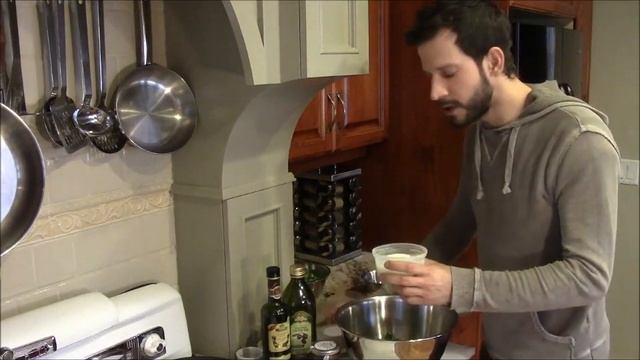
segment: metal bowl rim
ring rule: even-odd
[[[371,338],[361,335],[356,334],[342,327],[338,322],[338,314],[344,311],[348,308],[355,305],[359,304],[366,300],[377,299],[388,299],[386,298],[401,299],[402,301],[402,297],[398,295],[379,295],[377,296],[369,297],[357,300],[354,300],[344,304],[338,308],[334,315],[334,321],[339,328],[344,332],[357,338],[361,338],[374,341],[389,342],[418,342],[427,340],[431,340],[441,338],[448,338],[448,333],[443,333],[429,337],[416,339],[404,340],[393,340],[375,339]],[[448,309],[453,315],[456,322],[457,322],[458,314],[454,310]],[[426,305],[410,304],[408,305],[425,306],[434,306],[442,308],[445,308],[445,306],[439,305]]]

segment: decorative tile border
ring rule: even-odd
[[[168,188],[164,188],[141,194],[130,194],[125,197],[98,203],[95,200],[88,206],[58,212],[53,209],[46,209],[36,220],[31,230],[18,246],[39,241],[82,231],[91,228],[140,215],[153,212],[173,206],[173,200]]]

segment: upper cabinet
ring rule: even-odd
[[[300,24],[302,40],[302,71],[303,77],[314,77],[341,76],[357,74],[364,74],[369,72],[369,40],[368,7],[367,1],[355,0],[346,1],[342,0],[330,1],[304,1],[300,3]]]
[[[366,1],[354,0],[319,1],[313,0],[297,1],[225,0],[224,6],[231,23],[242,57],[244,71],[247,83],[255,85],[280,83],[296,79],[363,74],[368,72],[369,37],[368,30],[368,9]]]
[[[369,60],[368,73],[364,75],[349,76],[340,79],[321,90],[306,108],[299,121],[293,135],[289,158],[291,162],[320,157],[342,151],[354,149],[382,141],[386,135],[387,121],[385,101],[388,97],[388,80],[386,76],[385,65],[388,39],[387,34],[388,1],[357,1],[358,5],[363,4],[368,6],[368,22],[369,28],[368,45],[362,47],[367,48]]]

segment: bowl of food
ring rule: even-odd
[[[348,344],[358,359],[440,359],[446,347],[450,333],[457,321],[457,313],[445,306],[409,304],[399,296],[375,296],[348,303],[338,309],[335,316],[337,324],[341,330]]]
[[[331,272],[329,267],[325,265],[314,263],[307,263],[307,272],[305,276],[305,281],[311,289],[315,297],[317,298],[322,295],[322,292],[327,278]]]

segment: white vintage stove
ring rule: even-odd
[[[16,359],[27,360],[36,358],[43,359],[177,359],[191,356],[191,349],[182,300],[178,292],[169,285],[158,283],[140,287],[110,298],[98,292],[84,294],[0,321],[0,360]]]

